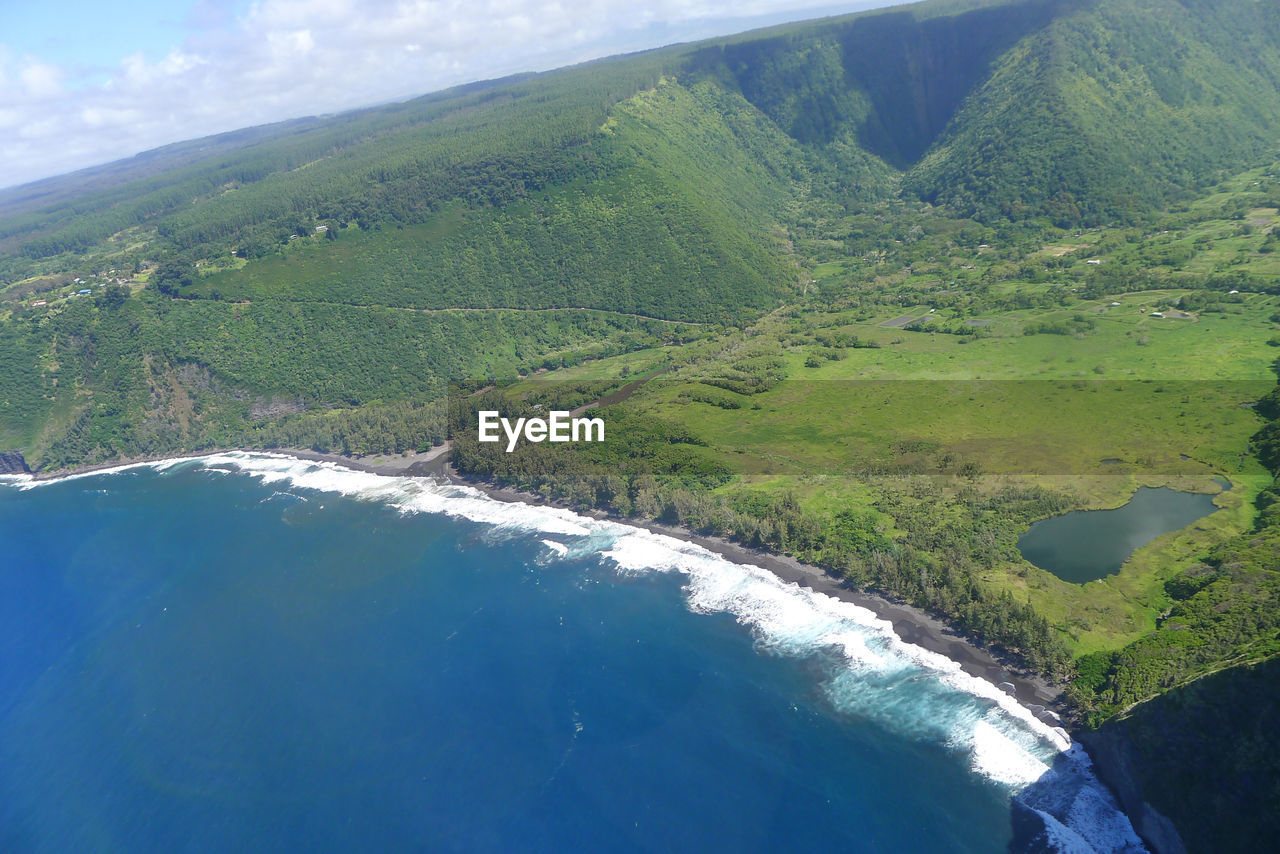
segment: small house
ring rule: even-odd
[[[38,299],[33,301],[30,305],[33,307],[39,307],[47,305],[47,300],[43,299]]]
[[[77,293],[80,295],[86,295],[90,294],[90,289],[86,288],[82,289],[80,289]]]
[[[1155,311],[1157,312],[1151,312],[1149,316],[1157,318],[1163,318],[1164,314],[1161,312]]]

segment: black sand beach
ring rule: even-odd
[[[957,633],[940,620],[913,606],[849,587],[840,579],[819,568],[789,557],[749,548],[722,538],[699,535],[684,528],[613,516],[601,510],[583,514],[615,521],[696,544],[731,561],[761,567],[788,581],[866,608],[893,625],[895,633],[905,641],[952,659],[967,673],[999,685],[1004,683],[1013,685],[1015,698],[1024,705],[1055,708],[1062,690],[1033,674],[1021,673],[1000,661],[989,651]],[[549,504],[539,495],[462,478],[445,463],[443,474],[452,482],[473,487],[498,500],[536,504]]]

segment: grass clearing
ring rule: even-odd
[[[939,495],[952,499],[968,489],[990,494],[1021,487],[1041,487],[1067,496],[1080,508],[1120,507],[1140,485],[1212,493],[1221,509],[1184,530],[1164,535],[1136,552],[1115,575],[1085,585],[1069,584],[1022,560],[1004,560],[981,576],[982,584],[1032,605],[1058,628],[1075,655],[1121,647],[1154,629],[1159,616],[1170,604],[1163,583],[1198,560],[1213,544],[1247,529],[1253,520],[1253,499],[1271,479],[1247,451],[1260,420],[1247,405],[1272,388],[1275,350],[1265,345],[1280,298],[1251,293],[1217,311],[1191,312],[1187,318],[1151,317],[1152,312],[1178,303],[1189,291],[1166,288],[1079,299],[1065,306],[982,312],[973,318],[987,321],[980,334],[964,336],[885,327],[894,317],[928,315],[928,303],[822,313],[799,320],[777,312],[721,347],[647,385],[626,405],[658,418],[677,420],[707,443],[706,452],[741,474],[717,492],[728,497],[793,495],[806,510],[828,517],[850,507],[873,514],[880,529],[896,539],[906,534],[877,504],[888,493],[910,491],[908,478],[885,476],[885,467],[929,472]],[[759,342],[778,342],[774,357],[786,379],[755,395],[719,390],[714,404],[699,399],[714,377]],[[1095,320],[1089,333],[1076,335],[1022,334],[1030,326],[1083,315]],[[805,338],[816,330],[880,346],[847,348],[814,366],[811,356],[833,350]],[[1009,282],[1000,288],[1007,295],[1045,292],[1049,284]],[[945,322],[965,315],[944,308],[931,315]]]

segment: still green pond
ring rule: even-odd
[[[1108,510],[1075,511],[1036,522],[1019,540],[1019,549],[1025,559],[1068,582],[1085,583],[1116,573],[1132,553],[1161,535],[1183,528],[1215,511],[1212,495],[1181,492],[1164,487],[1157,488],[1143,487],[1122,507]]]

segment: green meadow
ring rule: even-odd
[[[870,319],[826,327],[882,346],[847,350],[848,357],[805,368],[811,345],[777,349],[788,378],[754,396],[716,390],[740,405],[736,409],[698,401],[705,376],[716,373],[717,362],[684,367],[653,382],[628,404],[658,417],[677,419],[709,444],[708,451],[745,475],[722,491],[793,492],[809,510],[824,516],[847,506],[875,508],[878,488],[896,489],[912,477],[934,477],[944,484],[944,494],[968,488],[991,492],[1031,483],[1066,494],[1080,508],[1118,507],[1140,484],[1219,493],[1217,477],[1233,485],[1216,500],[1223,509],[1186,531],[1164,536],[1135,554],[1117,575],[1086,585],[1068,584],[1021,560],[1006,561],[984,575],[984,582],[1032,604],[1062,630],[1076,653],[1118,647],[1151,630],[1167,601],[1162,585],[1215,542],[1246,529],[1253,518],[1252,499],[1271,478],[1246,450],[1261,421],[1249,406],[1275,384],[1269,368],[1277,353],[1265,343],[1275,328],[1266,318],[1280,305],[1278,298],[1253,294],[1236,311],[1181,320],[1150,318],[1154,306],[1180,295],[1168,290],[1133,293],[1071,305],[1065,312],[1092,311],[1101,319],[1087,336],[1023,335],[1019,329],[1064,312],[1017,311],[990,315],[989,337],[973,338],[884,328],[890,311]],[[748,336],[785,338],[793,324],[775,315],[748,332]]]
[[[1197,563],[1210,547],[1250,529],[1256,514],[1254,500],[1272,479],[1248,449],[1262,422],[1251,404],[1273,388],[1280,296],[1255,292],[1205,295],[1202,278],[1232,258],[1231,272],[1268,277],[1273,256],[1262,250],[1276,210],[1250,206],[1249,191],[1261,170],[1231,180],[1217,193],[1139,235],[1132,229],[1099,229],[1045,243],[991,249],[952,259],[938,247],[918,249],[910,264],[889,257],[872,265],[819,261],[810,268],[811,293],[740,330],[681,348],[654,348],[538,376],[537,384],[597,382],[602,390],[654,373],[620,408],[658,422],[677,423],[699,439],[691,452],[734,474],[713,493],[732,506],[792,500],[818,520],[860,512],[889,540],[909,542],[911,521],[926,513],[934,524],[967,525],[961,503],[1033,489],[1057,496],[1063,508],[1098,509],[1122,506],[1140,485],[1214,494],[1219,510],[1186,529],[1164,535],[1136,552],[1115,575],[1084,585],[1067,583],[1022,559],[1011,546],[1019,532],[1051,510],[1018,519],[991,545],[992,559],[976,574],[992,596],[1008,594],[1046,617],[1074,655],[1118,649],[1151,632],[1171,603],[1164,584]],[[1164,247],[1186,245],[1190,254],[1169,274]],[[1243,234],[1234,212],[1241,208],[1260,225]],[[1100,289],[1103,271],[1124,284],[1112,292]],[[519,382],[509,392],[523,396],[531,386]]]

